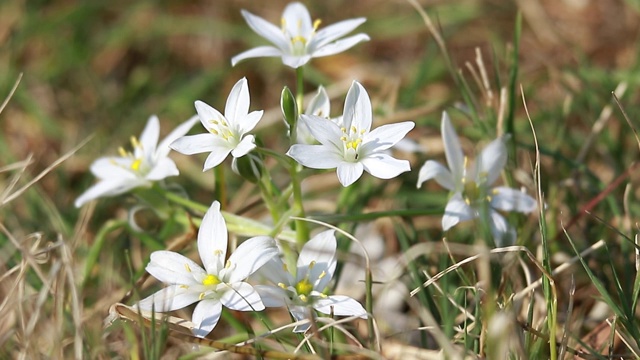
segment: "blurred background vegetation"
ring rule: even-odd
[[[278,116],[280,90],[284,84],[294,88],[294,71],[282,66],[279,59],[251,59],[231,68],[230,57],[266,41],[248,29],[239,12],[244,8],[276,24],[287,1],[132,1],[11,0],[0,2],[0,98],[7,97],[20,73],[24,74],[18,90],[0,115],[0,167],[32,157],[33,163],[25,170],[25,178],[33,177],[91,135],[89,143],[8,206],[0,207],[0,220],[17,239],[39,231],[46,240],[76,237],[80,213],[72,201],[94,181],[87,168],[97,156],[116,153],[117,147],[126,144],[131,134],[139,134],[151,113],[159,115],[164,133],[195,113],[193,102],[200,99],[221,110],[232,85],[241,77],[248,77],[253,109],[270,110],[260,131],[266,142],[275,142],[285,128]],[[547,198],[551,231],[557,231],[576,214],[637,160],[639,146],[610,94],[623,82],[627,87],[619,100],[637,126],[640,76],[640,2],[636,0],[432,0],[420,2],[444,36],[453,66],[468,80],[469,90],[481,102],[485,100],[466,64],[475,64],[479,48],[496,94],[500,83],[504,87],[513,68],[512,57],[517,14],[522,14],[523,24],[518,60],[517,86],[522,85],[542,151],[542,186]],[[409,136],[427,148],[427,155],[412,155],[412,173],[405,176],[405,186],[414,186],[418,168],[426,158],[442,158],[439,127],[441,110],[450,110],[459,133],[472,140],[464,143],[466,149],[477,149],[472,143],[489,141],[496,134],[465,126],[477,121],[464,113],[462,92],[447,69],[446,61],[415,9],[405,0],[338,1],[329,0],[306,3],[313,17],[327,25],[348,18],[364,16],[368,21],[356,31],[368,33],[372,40],[339,55],[313,60],[307,72],[309,93],[322,83],[333,89],[332,115],[340,115],[346,90],[353,79],[367,86],[379,117],[386,120],[397,114],[412,114],[418,125]],[[628,235],[637,229],[629,215],[638,215],[638,171],[631,171],[625,182],[635,185],[628,194],[630,214],[623,207],[624,185],[609,190],[607,200],[591,209],[606,222]],[[533,141],[518,89],[515,112],[519,166],[526,174],[517,179],[532,191],[531,172]],[[177,182],[200,185],[200,194],[192,187],[193,196],[209,204],[213,182],[210,174],[200,174],[202,158],[175,155],[183,175]],[[616,237],[594,218],[586,217],[572,231],[578,243],[587,245],[602,237]],[[121,207],[119,201],[106,200],[98,206],[80,243],[92,238],[92,233]],[[405,196],[411,206],[433,202],[425,189]],[[599,133],[590,135],[605,106],[613,106]],[[14,173],[0,173],[0,191],[7,187]],[[424,225],[438,231],[439,217],[435,216]],[[104,308],[86,316],[102,320]],[[578,156],[591,135],[596,139]],[[488,119],[487,129],[495,129],[495,119]],[[273,147],[285,149],[287,144],[272,143]],[[0,244],[6,244],[6,234],[0,234]],[[427,190],[439,188],[430,183]],[[478,105],[485,110],[493,105]]]

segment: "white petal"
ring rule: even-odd
[[[410,121],[380,126],[364,136],[362,147],[363,151],[370,152],[385,150],[390,148],[400,141],[410,130],[414,128],[415,124],[411,121]]]
[[[161,180],[167,177],[179,175],[179,171],[174,161],[167,157],[158,159],[158,161],[145,178],[148,180],[153,181]]]
[[[311,55],[300,55],[300,56],[283,53],[282,58],[282,60],[283,64],[292,68],[296,69],[301,66],[305,65],[311,59]]]
[[[331,42],[338,39],[356,29],[356,28],[367,20],[364,18],[355,18],[353,19],[344,20],[321,29],[315,35],[309,43],[308,47],[312,53],[314,49],[318,49]]]
[[[337,152],[342,152],[343,144],[341,137],[344,135],[338,125],[328,119],[317,116],[304,114],[300,116],[300,121],[305,124],[315,139],[322,144],[328,146],[335,148]]]
[[[228,234],[225,221],[220,211],[220,202],[214,201],[204,216],[198,233],[197,240],[198,250],[199,254],[207,273],[217,275],[224,265],[228,243]]]
[[[537,207],[537,203],[535,199],[523,192],[518,190],[506,187],[497,187],[492,189],[491,202],[491,207],[499,210],[508,211],[515,211],[525,213],[532,213]]]
[[[253,285],[254,289],[258,292],[265,307],[283,307],[288,305],[290,301],[285,290],[277,286],[267,285]]]
[[[206,152],[210,152],[219,147],[220,147],[220,141],[218,137],[210,133],[204,133],[202,134],[192,135],[180,137],[170,144],[171,148],[180,153],[187,155],[191,155]]]
[[[349,131],[352,127],[356,127],[357,131],[363,131],[367,132],[371,129],[372,115],[372,111],[370,99],[367,92],[361,84],[354,80],[347,94],[344,107],[343,117],[344,127]]]
[[[150,155],[155,153],[159,138],[160,128],[159,119],[154,115],[149,118],[147,123],[140,137],[139,142],[142,147],[144,154]],[[142,154],[137,154],[138,156],[142,156]]]
[[[379,154],[369,155],[363,158],[361,162],[365,170],[373,176],[382,179],[390,179],[395,177],[402,173],[410,170],[410,163],[406,160],[398,160],[387,154],[383,153],[377,153]]]
[[[307,8],[302,4],[298,2],[294,2],[287,5],[287,6],[283,12],[282,17],[285,23],[284,25],[287,32],[292,36],[301,36],[307,40],[314,31],[311,18]]]
[[[445,155],[454,181],[458,182],[462,179],[465,168],[464,167],[465,158],[457,135],[454,128],[451,124],[450,119],[447,113],[443,111],[442,118],[441,129],[445,151]]]
[[[462,221],[470,220],[478,216],[476,211],[468,205],[463,199],[460,193],[455,193],[446,205],[445,210],[442,221],[443,230],[446,231],[458,223]]]
[[[260,268],[254,277],[259,279],[263,278],[267,281],[269,281],[274,284],[278,284],[281,283],[285,284],[290,285],[294,284],[295,282],[292,276],[286,268],[280,256],[274,256]]]
[[[330,100],[328,95],[326,91],[323,86],[319,86],[318,90],[315,96],[311,100],[306,109],[305,115],[312,115],[324,118],[330,118]]]
[[[241,61],[251,58],[270,57],[278,57],[282,56],[282,50],[272,46],[261,46],[243,52],[233,57],[231,61],[232,66],[234,66]]]
[[[300,321],[309,319],[310,321],[294,327],[293,332],[296,333],[306,332],[311,326],[311,321],[310,317],[314,316],[311,313],[309,308],[301,306],[292,306],[288,309],[296,321]]]
[[[168,155],[171,149],[169,146],[177,139],[185,135],[199,120],[199,116],[195,115],[189,119],[179,125],[160,142],[156,151],[156,157],[157,159],[165,157]]]
[[[224,306],[230,309],[240,311],[259,311],[264,310],[265,307],[257,291],[249,284],[245,282],[236,282],[238,283],[229,284],[230,288],[222,296],[220,300]]]
[[[213,149],[205,161],[203,168],[203,172],[213,168],[217,166],[224,161],[229,154],[233,149],[226,147],[218,147]]]
[[[205,129],[209,130],[213,121],[222,122],[227,123],[227,118],[214,108],[202,101],[198,100],[194,102],[194,104],[200,121]]]
[[[133,179],[137,177],[130,169],[132,161],[130,158],[110,157],[103,157],[94,161],[90,166],[90,170],[97,178],[107,180],[129,179]]]
[[[182,285],[198,285],[196,278],[204,277],[206,275],[203,269],[196,263],[190,259],[178,253],[170,251],[154,251],[150,257],[150,263],[146,266],[146,271],[160,281],[164,283]]]
[[[198,303],[193,312],[192,317],[192,322],[197,326],[191,330],[198,337],[204,338],[215,328],[221,316],[222,310],[222,305],[219,300],[213,299],[204,299]]]
[[[246,78],[242,78],[234,85],[228,96],[225,108],[225,114],[224,114],[232,128],[237,129],[239,124],[248,114],[250,103],[250,98],[248,86]]]
[[[264,111],[260,110],[261,111],[254,111],[250,113],[242,119],[240,121],[237,125],[239,131],[241,135],[243,135],[250,131],[254,129],[257,124],[262,117]]]
[[[137,304],[141,310],[160,312],[165,312],[177,310],[183,308],[196,302],[199,300],[199,293],[190,291],[186,288],[179,285],[171,285],[162,289],[142,300]]]
[[[516,239],[516,234],[515,230],[508,224],[505,218],[495,211],[490,211],[490,220],[489,224],[496,246],[499,247],[509,246],[514,244]]]
[[[252,135],[246,135],[241,141],[231,152],[231,153],[234,158],[238,158],[244,156],[256,147],[255,141],[255,137]]]
[[[352,47],[361,42],[370,40],[369,36],[361,33],[356,35],[339,40],[332,43],[327,44],[319,48],[312,53],[312,57],[321,57],[328,56],[340,53],[347,50]]]
[[[115,180],[102,180],[92,186],[88,189],[75,200],[74,204],[76,207],[80,207],[87,202],[100,197],[114,196],[121,194],[141,185],[145,183],[141,180],[131,179],[119,179]]]
[[[335,237],[334,230],[327,230],[316,235],[305,244],[300,253],[297,263],[297,270],[296,281],[300,281],[308,276],[309,282],[316,283],[315,290],[322,291],[331,280],[336,266],[335,254],[336,252],[337,242]],[[310,263],[315,264],[309,270]]]
[[[326,298],[317,299],[314,305],[315,309],[325,314],[332,314],[338,316],[358,316],[362,318],[367,318],[367,312],[359,302],[347,296],[337,295],[333,295]]]
[[[346,187],[352,184],[360,178],[363,172],[364,168],[362,163],[358,162],[354,163],[342,161],[337,168],[337,175],[340,182],[344,187]]]
[[[324,145],[312,145],[294,144],[286,154],[294,159],[299,163],[306,167],[317,169],[329,169],[336,168],[343,160],[342,154],[338,153],[331,148]]]
[[[489,185],[495,182],[500,175],[502,170],[506,164],[507,160],[507,150],[502,137],[493,141],[484,148],[476,160],[476,176],[478,181],[486,176],[486,180],[485,184]]]
[[[229,261],[234,268],[228,278],[225,277],[227,281],[232,283],[244,280],[255,272],[267,262],[278,255],[278,249],[273,238],[266,236],[259,236],[247,240],[240,244],[229,258]]]
[[[241,14],[245,19],[250,28],[259,35],[266,39],[275,45],[275,46],[284,51],[289,49],[289,43],[280,28],[279,28],[260,17],[257,16],[245,10],[241,10]]]
[[[418,178],[417,187],[420,188],[422,183],[433,178],[443,187],[451,191],[455,190],[455,183],[449,170],[439,163],[432,160],[428,160],[420,169]]]

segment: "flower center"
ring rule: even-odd
[[[362,142],[362,136],[367,132],[363,129],[358,131],[358,130],[354,125],[348,131],[343,126],[342,130],[343,136],[340,138],[343,142],[344,148],[345,160],[352,162],[357,162],[359,158],[359,154],[360,146]]]
[[[313,285],[309,282],[308,278],[305,278],[297,283],[295,286],[296,291],[299,297],[304,300],[304,298],[308,298],[308,297],[313,289]]]
[[[124,158],[128,158],[133,160],[129,166],[128,169],[140,174],[145,174],[149,171],[149,167],[144,161],[144,150],[142,145],[135,136],[130,137],[130,142],[132,146],[133,152],[127,151],[122,147],[118,148],[119,155]]]
[[[202,280],[202,284],[206,286],[211,286],[219,284],[221,282],[217,276],[210,274],[209,274]]]
[[[208,121],[210,125],[207,130],[211,133],[221,138],[226,141],[237,145],[237,141],[236,137],[234,133],[229,126],[226,119],[212,119]]]
[[[296,25],[295,31],[291,32],[287,25],[286,18],[281,18],[281,28],[283,33],[286,37],[290,39],[290,44],[291,54],[295,56],[304,56],[307,52],[306,46],[313,36],[314,36],[317,29],[321,23],[320,19],[315,20],[313,24],[313,30],[308,34],[303,34],[302,24],[302,20],[298,20]]]

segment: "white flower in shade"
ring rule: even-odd
[[[330,100],[328,95],[323,86],[319,86],[317,93],[311,100],[306,109],[304,115],[310,115],[327,120],[330,120]],[[297,142],[300,144],[313,144],[315,140],[307,125],[301,121],[297,121]]]
[[[120,157],[103,157],[96,160],[90,167],[91,172],[100,180],[75,200],[75,206],[79,207],[89,201],[100,197],[115,196],[141,186],[150,186],[154,181],[158,181],[170,176],[177,176],[179,172],[173,160],[168,157],[170,150],[169,144],[189,131],[197,121],[197,117],[193,117],[180,125],[159,143],[160,124],[158,119],[155,115],[150,117],[139,139],[135,137],[131,137],[132,152],[128,152],[120,148]]]
[[[258,16],[242,9],[242,15],[252,30],[272,43],[274,46],[262,46],[251,49],[235,56],[231,61],[233,66],[244,59],[262,57],[281,57],[284,64],[292,68],[297,68],[304,65],[312,58],[333,55],[346,50],[361,42],[370,40],[366,34],[361,33],[343,39],[339,39],[349,33],[366,21],[365,17],[345,20],[319,30],[320,20],[312,20],[306,7],[298,2],[288,4],[281,17],[281,29]]]
[[[304,166],[316,169],[328,169],[337,168],[337,175],[341,184],[346,187],[359,180],[364,170],[376,177],[383,179],[389,179],[397,176],[401,173],[410,170],[409,161],[396,159],[388,154],[388,150],[400,140],[414,127],[414,123],[410,121],[394,124],[383,125],[371,131],[372,115],[371,103],[368,94],[362,85],[354,81],[348,92],[344,106],[343,123],[342,127],[333,122],[311,115],[301,115],[300,121],[304,122],[313,136],[321,145],[294,144],[286,154]]]
[[[249,113],[250,97],[246,78],[242,78],[234,85],[228,97],[225,108],[225,114],[223,115],[215,109],[202,101],[196,101],[195,106],[201,122],[208,133],[186,136],[179,138],[170,145],[174,150],[187,155],[206,152],[211,152],[205,161],[203,171],[213,168],[220,164],[230,154],[236,159],[245,155],[256,147],[254,135],[245,135],[254,128],[262,116],[263,111],[254,111]]]
[[[205,215],[198,233],[197,246],[204,268],[185,256],[171,251],[156,251],[151,254],[151,262],[146,266],[146,271],[169,286],[140,301],[138,305],[143,310],[161,312],[177,310],[197,302],[191,321],[197,326],[192,330],[196,336],[205,337],[216,325],[221,315],[222,306],[239,311],[259,311],[264,309],[263,303],[253,286],[243,281],[279,253],[274,240],[270,237],[262,236],[251,238],[240,244],[226,261],[228,237],[226,225],[220,211],[220,205],[216,200]]]
[[[344,316],[356,316],[367,319],[367,313],[360,303],[348,296],[336,295],[327,295],[323,292],[331,280],[336,266],[336,240],[333,230],[328,230],[317,235],[304,245],[299,255],[295,275],[291,274],[288,269],[279,257],[274,257],[261,269],[260,274],[276,285],[256,285],[255,289],[259,292],[265,307],[279,307],[286,306],[294,318],[299,321],[310,318],[310,310],[314,309],[325,314]],[[295,326],[294,332],[303,332],[310,328],[310,323]]]
[[[524,193],[515,189],[500,186],[493,188],[489,188],[498,178],[507,161],[507,150],[502,137],[495,140],[486,146],[479,155],[474,164],[470,166],[467,158],[463,153],[456,133],[446,112],[442,116],[442,133],[445,153],[449,169],[437,162],[430,160],[426,162],[420,170],[417,185],[418,189],[426,180],[435,179],[439,184],[453,193],[446,206],[442,222],[442,226],[445,231],[462,221],[470,220],[479,217],[481,207],[487,205],[490,228],[497,246],[511,245],[515,242],[515,231],[497,210],[530,213],[534,211],[537,207],[535,199]]]

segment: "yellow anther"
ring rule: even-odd
[[[203,292],[199,294],[199,300],[203,300],[205,296],[205,293]]]
[[[347,137],[346,136],[342,136],[340,139],[341,141],[346,142],[347,141]]]
[[[225,264],[225,268],[227,269],[231,267],[232,264],[231,263],[228,259]]]
[[[217,276],[210,274],[209,274],[202,280],[202,284],[206,286],[210,286],[219,284],[221,282]]]
[[[142,160],[140,159],[136,159],[130,166],[132,170],[137,171],[140,169],[140,164],[141,166]]]
[[[191,271],[192,273],[192,271],[189,265],[188,264],[184,264],[186,271],[190,273]]]
[[[311,261],[308,267],[310,269],[311,269],[316,265],[316,261]]]
[[[342,127],[341,126],[341,131],[344,133],[346,133],[346,128]]]
[[[209,131],[215,135],[219,135],[219,132],[217,130],[213,129],[209,129]]]
[[[126,157],[127,155],[127,153],[123,147],[119,147],[118,150],[119,153],[121,157]]]
[[[286,284],[280,282],[280,283],[277,284],[278,286],[279,287],[286,290],[287,288]]]
[[[217,249],[213,251],[213,254],[217,256],[223,255],[222,254],[223,252],[221,251],[223,250]]]
[[[314,31],[318,29],[318,28],[322,22],[321,19],[316,19],[313,24],[313,27]]]
[[[322,271],[320,275],[319,274],[318,279],[321,279],[326,276],[326,271]]]
[[[130,141],[133,147],[136,148],[141,147],[141,145],[138,140],[135,136],[131,136]]]
[[[220,123],[216,120],[212,120],[214,119],[210,120],[209,119],[209,123],[216,125],[217,125]]]
[[[322,294],[321,292],[320,297],[324,299],[328,298],[328,295],[327,295],[323,293]]]
[[[180,285],[180,288],[184,289],[188,289],[190,287],[186,285]]]
[[[301,301],[306,302],[307,302],[308,299],[307,296],[303,295],[300,295],[298,296]]]
[[[351,126],[351,132],[355,132],[353,133],[357,132],[357,128],[355,126]]]
[[[283,30],[284,30],[284,29],[286,26],[286,20],[283,16],[281,19],[281,26]]]
[[[360,134],[363,135],[364,135],[366,131],[367,130],[363,129],[361,131],[360,129]]]

